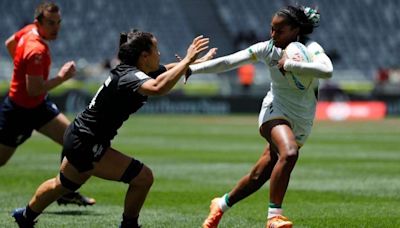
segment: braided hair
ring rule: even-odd
[[[318,11],[312,8],[303,6],[287,6],[287,7],[280,10],[276,13],[276,16],[280,16],[286,18],[288,24],[293,27],[298,27],[300,28],[299,35],[301,36],[305,36],[312,33],[315,27],[317,27],[319,23],[320,19],[320,15]]]
[[[132,66],[136,66],[141,53],[144,52],[150,52],[153,45],[152,39],[154,38],[153,34],[146,32],[139,31],[135,29],[128,32],[124,32],[120,34],[120,44],[118,53],[118,57],[122,63],[127,64]]]

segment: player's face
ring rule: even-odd
[[[275,46],[280,48],[284,48],[290,43],[296,40],[299,32],[299,28],[293,27],[287,24],[285,18],[280,16],[275,15],[272,19],[271,26],[271,30],[270,34],[272,39],[274,40],[274,44]]]
[[[40,36],[47,40],[55,40],[57,37],[58,33],[60,29],[61,21],[61,16],[60,12],[57,12],[53,13],[45,11],[42,18],[41,22],[36,22]]]
[[[150,73],[152,71],[155,71],[159,69],[160,57],[160,52],[159,52],[156,38],[153,38],[152,40],[153,44],[151,50],[151,51],[148,56],[148,62],[147,60],[148,68],[150,69]]]

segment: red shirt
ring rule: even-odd
[[[18,31],[14,34],[14,41],[15,39],[16,43],[18,43],[21,37],[32,30],[32,29],[36,29],[36,25],[34,24],[30,24],[28,25],[27,25],[20,30]]]
[[[10,99],[18,105],[27,108],[32,108],[42,103],[48,92],[35,96],[28,96],[27,90],[26,79],[27,75],[41,77],[46,81],[48,78],[51,64],[50,51],[45,41],[40,37],[34,24],[30,24],[14,34],[15,40],[17,41],[17,45],[14,58],[14,69],[9,92]]]

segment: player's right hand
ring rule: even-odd
[[[58,76],[62,78],[64,81],[69,79],[73,77],[75,75],[76,71],[75,63],[74,61],[70,61],[66,63],[65,63],[60,70],[58,74]]]

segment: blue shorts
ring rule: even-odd
[[[34,108],[24,108],[15,104],[15,103],[10,100],[8,96],[5,97],[3,102],[0,106],[0,143],[4,145],[12,147],[16,147],[21,144],[31,136],[33,130],[37,130],[57,116],[60,112],[55,104],[46,98],[43,103]]]

